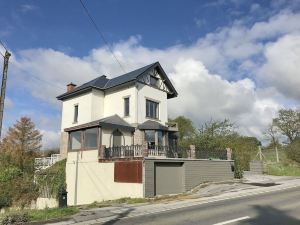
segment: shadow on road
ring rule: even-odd
[[[117,213],[117,217],[116,218],[106,222],[101,225],[112,225],[114,224],[123,218],[127,216],[130,212],[134,210],[135,209],[129,208],[128,207],[125,211],[118,214]]]
[[[256,225],[260,224],[267,225],[298,225],[300,224],[300,220],[294,218],[290,216],[284,211],[279,210],[274,208],[270,206],[261,206],[255,205],[254,208],[257,212],[258,214],[256,217],[240,223],[241,224],[246,225],[244,224],[251,225]]]

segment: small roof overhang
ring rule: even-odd
[[[141,130],[163,130],[167,131],[168,129],[169,128],[163,125],[158,122],[150,120],[148,120],[143,123],[139,125],[138,126],[137,128]]]
[[[134,131],[135,129],[135,127],[133,127],[123,119],[117,115],[113,115],[113,116],[108,117],[98,120],[87,123],[72,127],[64,129],[65,132],[69,132],[79,130],[96,127],[108,128],[115,129],[121,129],[130,131]]]

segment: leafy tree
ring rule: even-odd
[[[300,138],[296,138],[292,143],[288,145],[286,149],[286,153],[288,158],[297,162],[300,163]]]
[[[291,144],[295,139],[297,137],[299,137],[300,131],[300,112],[295,110],[289,109],[280,109],[278,113],[278,117],[273,119],[273,123],[280,131],[283,135],[287,136]]]
[[[170,120],[170,122],[174,122],[178,123],[179,133],[179,140],[182,141],[183,139],[187,139],[190,138],[195,135],[196,129],[195,129],[191,120],[183,116],[178,116],[178,117],[172,120]]]
[[[229,121],[231,120],[225,119],[223,121],[215,120],[211,120],[203,125],[199,130],[201,134],[206,136],[213,137],[222,137],[229,136],[235,134],[236,134],[234,124]]]
[[[16,162],[23,172],[25,167],[25,162],[35,157],[37,153],[41,148],[42,135],[40,133],[35,127],[34,123],[33,123],[29,117],[23,117],[12,126],[14,127],[10,127],[5,138],[3,140],[2,147],[5,151],[9,151],[15,156]]]

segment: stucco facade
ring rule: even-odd
[[[98,163],[98,150],[92,150],[90,151],[85,151],[69,152],[68,154],[66,166],[66,179],[68,195],[68,205],[80,205],[92,203],[96,201],[100,202],[106,200],[111,200],[126,197],[140,198],[144,196],[143,191],[143,183],[122,183],[114,182],[114,162],[102,163]]]

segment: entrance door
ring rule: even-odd
[[[119,130],[115,130],[113,133],[113,147],[118,147],[122,145],[122,140],[123,136],[121,132]]]

